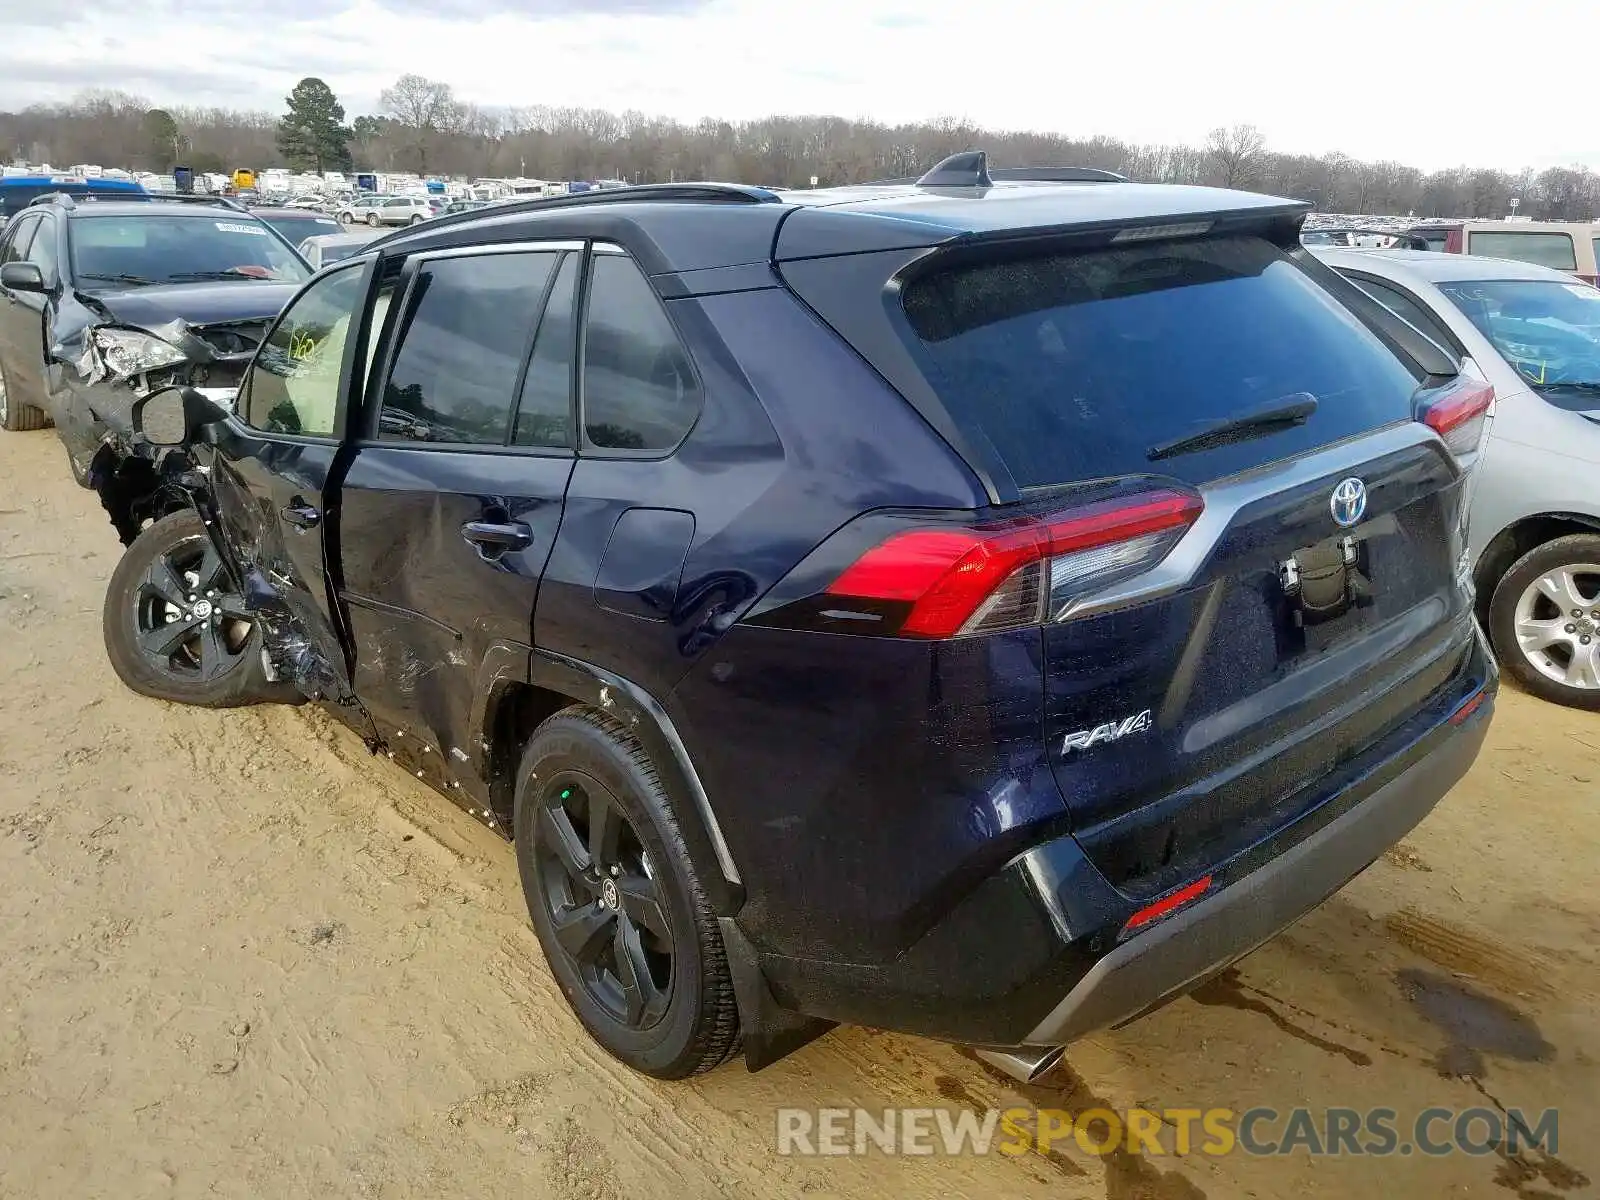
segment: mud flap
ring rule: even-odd
[[[760,968],[756,951],[732,917],[718,917],[718,923],[733,984],[742,1033],[743,1052],[748,1072],[755,1072],[769,1066],[833,1029],[838,1022],[803,1015],[784,1008],[777,1003]]]

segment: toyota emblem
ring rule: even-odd
[[[1348,528],[1358,523],[1365,514],[1368,496],[1366,486],[1360,478],[1350,477],[1337,484],[1331,495],[1329,505],[1332,517],[1340,527]]]

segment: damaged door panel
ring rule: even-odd
[[[327,486],[338,448],[336,444],[285,444],[233,437],[232,431],[221,440],[212,471],[212,486],[220,517],[222,536],[241,572],[246,607],[260,626],[271,678],[290,681],[306,697],[346,703],[353,699],[347,657],[336,614],[329,603],[324,521]]]
[[[355,687],[385,735],[402,731],[423,757],[413,769],[449,785],[479,762],[472,704],[478,671],[493,646],[528,645],[541,576],[558,531],[575,458],[570,417],[575,305],[582,247],[522,244],[436,258],[418,254],[408,269],[398,339],[378,377],[374,403],[340,486],[341,597],[356,644]]]
[[[345,703],[355,701],[350,677],[355,648],[344,635],[345,623],[335,602],[330,567],[337,567],[337,474],[341,468],[341,441],[347,408],[345,386],[357,339],[349,336],[353,317],[360,313],[371,265],[362,262],[318,278],[288,306],[264,341],[239,393],[233,415],[219,427],[211,478],[223,539],[241,575],[246,606],[261,626],[265,654],[273,677],[288,680],[307,697]]]

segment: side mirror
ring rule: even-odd
[[[131,424],[136,437],[146,443],[159,448],[179,447],[191,441],[203,427],[227,418],[227,410],[211,398],[192,388],[172,386],[146,395],[135,402],[130,411]]]
[[[0,267],[0,286],[9,291],[24,293],[42,293],[48,290],[40,268],[36,264],[28,262],[9,262]]]

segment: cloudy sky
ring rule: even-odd
[[[1122,0],[1098,5],[1072,0],[274,0],[56,0],[0,0],[0,108],[67,98],[86,86],[132,91],[157,103],[281,109],[284,93],[304,74],[326,78],[354,115],[375,110],[378,93],[403,72],[448,81],[461,98],[492,106],[554,104],[636,109],[687,119],[806,112],[905,120],[954,115],[994,127],[1111,135],[1142,142],[1199,142],[1214,125],[1254,122],[1274,149],[1396,159],[1428,169],[1468,163],[1510,168],[1600,162],[1600,107],[1585,61],[1595,45],[1591,6],[1575,0],[1536,0],[1518,10],[1466,0],[1349,0],[1321,5],[1261,0]]]

